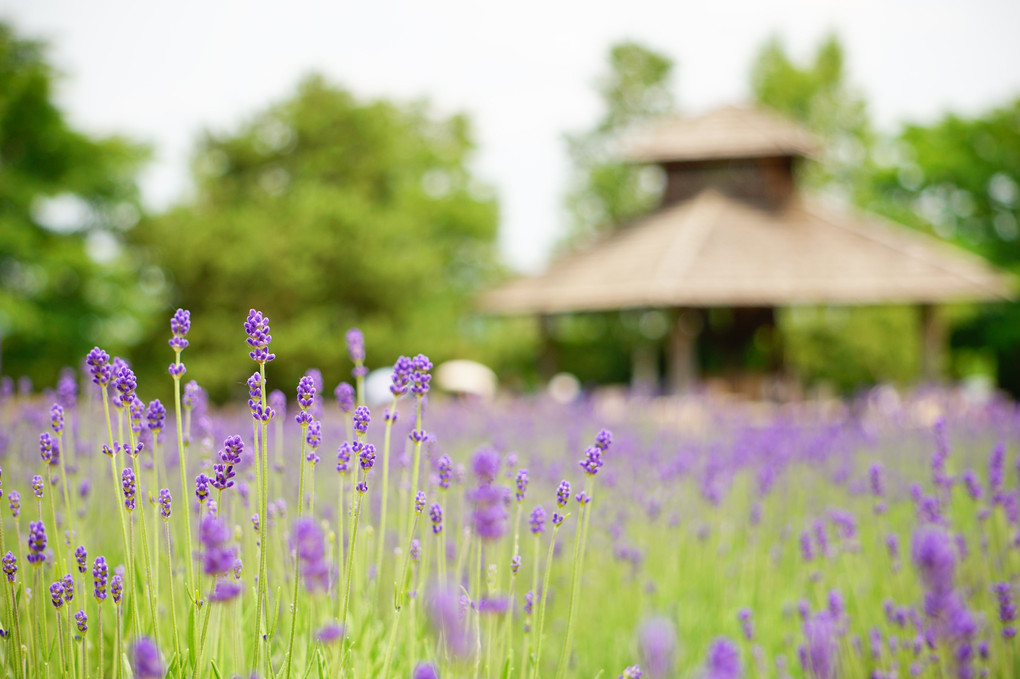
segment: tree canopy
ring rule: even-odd
[[[400,104],[384,101],[363,101],[319,76],[310,76],[286,99],[259,112],[233,132],[204,134],[194,154],[194,198],[134,230],[132,237],[152,252],[158,265],[170,275],[180,305],[192,310],[194,338],[187,359],[206,382],[221,393],[250,368],[240,327],[248,307],[257,307],[272,319],[274,343],[293,368],[283,379],[296,381],[303,369],[314,366],[336,377],[348,374],[342,333],[351,326],[360,326],[369,342],[369,365],[385,365],[401,353],[427,352],[435,359],[477,355],[472,327],[463,320],[473,294],[496,274],[497,206],[490,188],[473,176],[467,165],[474,144],[465,116],[435,117],[424,103]]]
[[[144,147],[119,137],[96,138],[74,129],[54,102],[55,72],[46,60],[44,44],[18,38],[11,27],[0,22],[0,334],[4,371],[52,384],[61,365],[77,365],[91,345],[99,343],[119,352],[140,336],[142,318],[158,304],[161,289],[158,272],[138,270],[120,248],[120,231],[133,225],[140,215],[135,175],[148,153]],[[140,278],[147,284],[139,287],[133,283]]]
[[[566,243],[573,243],[646,212],[656,204],[663,181],[655,169],[620,162],[615,152],[614,143],[625,130],[637,123],[669,113],[675,108],[670,82],[673,66],[670,58],[633,42],[621,42],[609,50],[608,70],[595,85],[605,109],[595,128],[585,132],[565,136],[574,174],[566,199],[570,222]]]

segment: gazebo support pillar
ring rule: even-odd
[[[658,358],[656,345],[648,341],[640,341],[632,348],[631,361],[631,389],[635,392],[643,394],[653,394],[656,390],[658,379]]]
[[[925,382],[936,382],[941,376],[940,366],[946,339],[945,327],[934,305],[930,304],[922,304],[919,306],[920,314],[921,348],[921,379]]]
[[[552,323],[552,316],[544,314],[539,316],[538,320],[539,338],[539,360],[538,365],[540,377],[547,382],[557,373],[557,364],[555,348],[552,337],[551,327]]]
[[[673,326],[668,340],[668,391],[672,394],[681,394],[688,393],[695,387],[698,378],[697,347],[697,339],[702,327],[702,320],[699,312],[693,309],[676,309]]]

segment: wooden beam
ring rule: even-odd
[[[668,392],[674,394],[690,393],[696,385],[698,380],[697,339],[703,325],[700,311],[693,309],[676,309],[674,322],[668,342]]]

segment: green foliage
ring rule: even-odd
[[[574,243],[643,213],[654,207],[658,199],[661,179],[655,169],[644,168],[619,162],[613,150],[613,144],[626,129],[635,124],[671,112],[674,106],[669,81],[674,66],[669,58],[633,42],[624,42],[611,47],[609,58],[609,71],[596,86],[606,109],[602,118],[593,130],[575,135],[566,135],[568,150],[575,173],[565,202],[571,219],[567,243]]]
[[[293,96],[262,111],[234,132],[205,135],[196,149],[194,165],[196,192],[194,199],[135,230],[134,238],[152,251],[157,263],[171,276],[177,293],[176,303],[193,311],[192,347],[186,355],[189,371],[220,397],[251,370],[241,326],[248,307],[261,308],[273,321],[274,350],[299,371],[315,365],[332,381],[346,375],[349,367],[342,335],[348,327],[359,325],[368,339],[370,367],[388,364],[399,354],[425,352],[436,361],[455,356],[489,359],[475,348],[486,326],[464,324],[471,294],[493,278],[498,209],[489,189],[472,176],[466,165],[473,147],[467,119],[460,115],[440,120],[430,115],[425,104],[399,105],[383,101],[364,102],[315,75],[304,80]],[[282,375],[283,384],[295,384],[301,372]]]
[[[146,156],[145,148],[119,137],[95,139],[73,129],[53,101],[54,72],[46,61],[44,45],[16,37],[11,27],[0,22],[0,337],[3,341],[4,370],[15,375],[28,375],[38,382],[53,383],[61,365],[78,365],[88,348],[98,342],[117,352],[138,337],[139,319],[151,309],[159,292],[158,279],[138,271],[130,259],[118,253],[119,229],[131,226],[139,213],[134,175]],[[149,283],[143,290],[133,285],[140,275]]]
[[[820,143],[818,162],[805,166],[802,178],[810,187],[822,187],[849,200],[855,200],[858,193],[870,181],[870,167],[866,161],[873,137],[864,99],[849,83],[844,66],[843,48],[835,35],[831,35],[822,42],[810,63],[799,66],[790,59],[782,42],[777,38],[770,39],[759,53],[751,69],[751,89],[754,100],[759,104],[772,109],[808,127],[818,136]]]
[[[920,342],[918,309],[893,305],[893,307],[801,307],[782,310],[779,319],[783,334],[786,361],[792,373],[809,382],[826,382],[844,394],[865,386],[885,381],[904,384],[917,377],[920,366]]]

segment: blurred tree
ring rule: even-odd
[[[636,166],[618,161],[613,145],[621,134],[634,124],[670,113],[675,107],[669,84],[674,63],[667,57],[633,42],[624,42],[612,46],[609,56],[609,71],[596,84],[604,106],[603,116],[593,130],[565,137],[574,173],[566,200],[570,221],[566,245],[570,245],[646,212],[655,206],[659,198],[663,181],[657,168]]]
[[[17,38],[11,26],[0,23],[0,334],[4,372],[30,376],[39,383],[53,384],[62,365],[78,365],[94,343],[118,353],[139,338],[143,316],[153,307],[160,292],[158,272],[138,270],[120,246],[120,232],[132,226],[139,216],[138,194],[134,176],[147,154],[145,148],[121,138],[93,138],[73,129],[53,101],[54,71],[46,60],[43,44]]]
[[[850,85],[845,71],[843,48],[835,35],[829,35],[820,45],[810,63],[799,66],[790,59],[780,38],[771,38],[760,50],[751,70],[751,89],[755,101],[805,125],[819,137],[821,147],[817,162],[806,165],[801,178],[808,186],[825,190],[849,201],[856,201],[858,194],[870,184],[869,150],[874,138],[863,96]]]
[[[1009,104],[969,119],[950,114],[930,126],[908,125],[877,154],[878,161],[868,204],[870,208],[979,253],[1013,273],[1020,273],[1020,243],[1018,225],[1020,218],[1020,98]],[[998,384],[1017,397],[1020,391],[1020,305],[985,305],[976,316],[960,324],[953,336],[953,347],[992,353]]]
[[[755,101],[804,125],[817,135],[820,145],[818,156],[798,169],[800,184],[846,203],[862,204],[872,193],[874,167],[871,156],[875,140],[863,97],[849,84],[845,69],[843,48],[834,34],[823,40],[811,60],[800,66],[792,60],[779,38],[770,39],[761,49],[751,69],[751,88]],[[787,365],[798,377],[810,383],[826,382],[844,392],[885,379],[903,383],[916,377],[920,368],[919,344],[916,340],[917,311],[908,306],[875,308],[786,310],[778,319]]]
[[[292,97],[257,114],[233,133],[203,135],[194,157],[195,198],[131,232],[135,241],[149,248],[176,288],[176,303],[193,311],[192,345],[186,354],[189,372],[219,397],[240,387],[252,368],[241,325],[249,307],[259,308],[272,319],[273,347],[288,360],[279,364],[275,385],[290,389],[307,367],[319,367],[332,384],[350,375],[342,333],[357,324],[366,334],[369,366],[387,365],[399,354],[428,353],[435,361],[455,356],[488,359],[503,346],[482,321],[464,321],[472,294],[496,274],[497,205],[491,189],[473,176],[466,165],[473,147],[467,118],[459,114],[442,120],[431,116],[425,104],[399,105],[384,101],[362,102],[316,75],[303,80]],[[169,360],[164,341],[152,341],[156,359]],[[479,354],[479,340],[489,339],[490,354]],[[165,340],[169,327],[160,326],[156,338]]]

